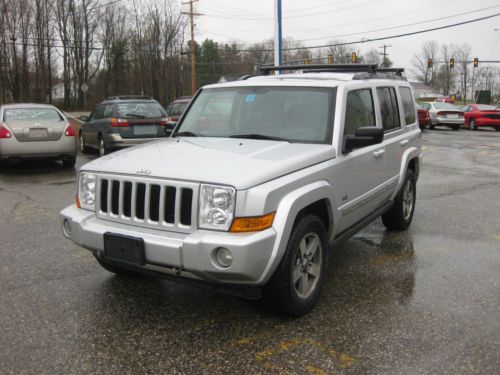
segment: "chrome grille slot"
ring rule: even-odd
[[[168,181],[152,178],[144,178],[132,176],[98,175],[98,203],[97,216],[102,219],[145,227],[183,232],[193,232],[196,222],[192,220],[197,214],[197,205],[193,203],[198,194],[199,184],[186,182]]]

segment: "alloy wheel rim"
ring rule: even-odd
[[[404,189],[403,200],[403,215],[405,219],[405,220],[409,220],[410,217],[413,209],[414,203],[414,190],[413,185],[409,179],[406,184]]]
[[[80,144],[80,151],[82,151],[83,152],[85,147],[84,144],[83,136],[81,135],[79,136]]]
[[[295,291],[300,298],[304,299],[309,298],[316,288],[321,275],[322,261],[322,251],[323,251],[320,239],[316,233],[309,233],[304,236],[300,242],[293,268],[293,283]]]

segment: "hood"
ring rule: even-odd
[[[149,177],[231,185],[240,191],[301,169],[333,158],[335,154],[332,145],[305,144],[260,140],[220,138],[191,138],[183,137],[156,141],[113,153],[97,159],[85,165],[82,170],[131,175],[139,175],[145,171]]]

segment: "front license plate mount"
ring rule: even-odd
[[[104,235],[104,255],[111,260],[123,262],[134,265],[142,266],[146,264],[145,259],[145,251],[144,240],[141,238],[106,232]]]

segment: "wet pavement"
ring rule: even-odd
[[[79,156],[76,169],[66,169],[56,163],[0,165],[0,374],[143,374],[263,374],[500,374],[500,133],[488,130],[455,132],[442,129],[424,132],[424,157],[413,224],[407,232],[387,232],[379,220],[334,250],[330,275],[321,300],[315,309],[305,317],[292,319],[274,315],[261,304],[160,280],[119,278],[100,268],[91,254],[62,237],[57,213],[74,200],[77,167],[96,156]]]

